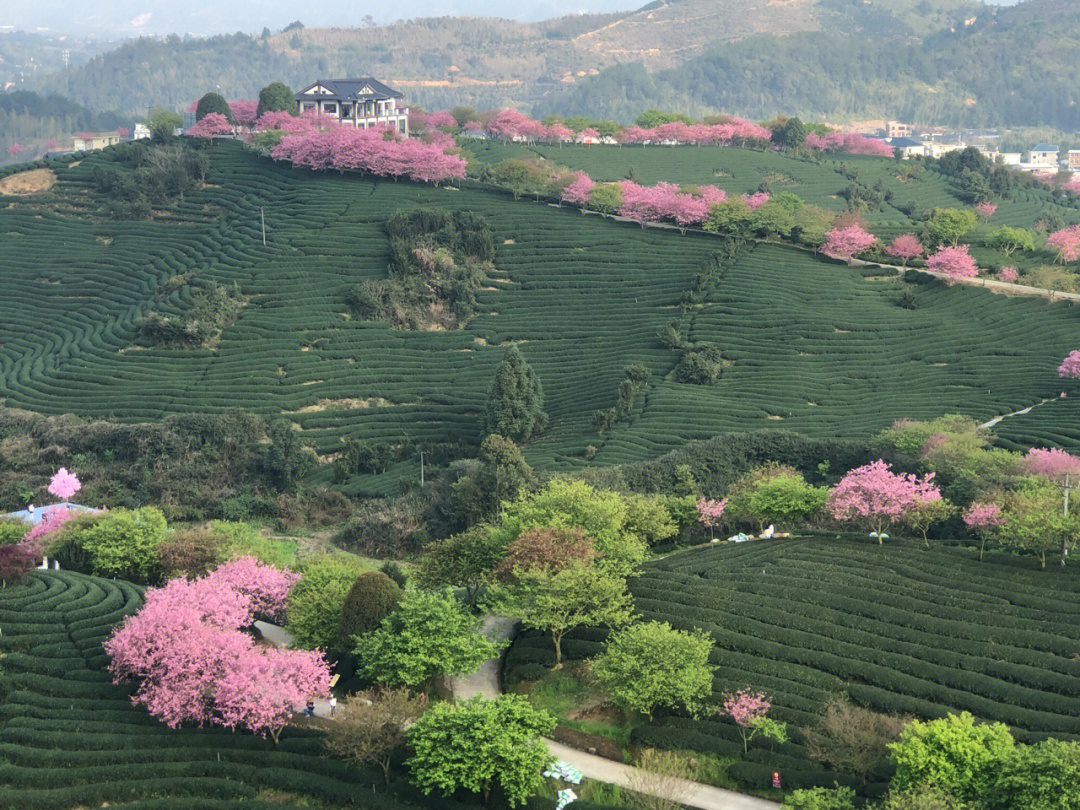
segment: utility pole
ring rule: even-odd
[[[260,213],[262,236],[262,243],[264,247],[266,244],[266,232],[265,223],[264,208],[260,206]]]
[[[420,486],[422,490],[424,483],[424,450],[420,449],[419,453],[420,463]]]

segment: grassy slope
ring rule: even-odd
[[[775,717],[790,724],[794,739],[775,752],[769,745],[753,745],[747,764],[738,765],[733,774],[753,786],[766,787],[771,766],[781,770],[787,787],[813,783],[831,784],[834,777],[809,760],[799,728],[813,724],[825,699],[845,691],[857,702],[876,709],[930,716],[961,710],[1011,725],[1021,739],[1080,735],[1080,662],[1073,656],[1080,640],[1074,594],[1080,579],[1078,567],[1038,569],[1034,559],[991,555],[986,563],[975,562],[973,550],[954,548],[923,549],[912,543],[877,546],[868,542],[820,538],[719,546],[688,551],[651,564],[631,586],[642,619],[668,621],[679,628],[703,627],[717,639],[711,661],[719,666],[713,696],[746,686],[764,689],[774,698]],[[710,717],[694,720],[666,715],[633,734],[639,743],[694,748],[724,757],[742,755],[735,725]],[[548,660],[551,640],[532,631],[519,636],[507,657],[507,675],[526,662]],[[596,654],[604,637],[602,630],[582,630],[563,641],[563,651],[573,661]]]
[[[240,406],[270,418],[284,413],[323,454],[332,454],[349,434],[385,441],[477,439],[487,390],[505,344],[517,340],[544,383],[552,426],[528,452],[531,461],[547,468],[575,468],[589,443],[598,446],[597,464],[646,458],[686,442],[725,431],[788,428],[820,436],[865,437],[899,416],[929,417],[958,410],[981,418],[1014,410],[1057,392],[1053,367],[1074,344],[1077,310],[1069,305],[994,296],[985,291],[936,285],[918,288],[918,309],[900,308],[898,281],[864,280],[857,272],[791,248],[766,245],[747,251],[713,283],[704,305],[682,314],[677,302],[717,243],[712,237],[633,226],[480,190],[452,190],[295,170],[256,159],[231,143],[214,146],[211,185],[179,204],[170,219],[144,223],[113,222],[93,214],[100,200],[87,191],[89,172],[110,155],[98,153],[61,174],[50,195],[13,200],[0,211],[0,233],[13,248],[0,257],[0,393],[9,407],[143,420],[183,411],[217,411]],[[387,246],[381,223],[394,210],[418,205],[471,208],[487,217],[497,236],[496,279],[480,298],[480,313],[464,331],[412,333],[346,318],[345,292],[361,278],[385,274]],[[193,270],[242,289],[250,302],[215,350],[132,350],[137,324],[166,278]],[[670,375],[679,357],[653,338],[659,328],[675,318],[693,340],[714,340],[733,363],[714,387],[677,384]],[[593,410],[613,405],[622,368],[633,361],[647,363],[654,379],[629,422],[600,437],[588,426]],[[1067,402],[1042,408],[1043,429],[1071,447],[1080,441]],[[393,404],[362,407],[334,400],[376,397]],[[258,227],[259,206],[266,209],[268,244],[262,247]],[[168,307],[181,312],[187,306],[183,289],[170,297]]]

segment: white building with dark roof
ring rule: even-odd
[[[398,104],[404,95],[371,77],[351,79],[318,80],[295,95],[298,113],[314,111],[333,116],[342,123],[361,128],[380,126],[390,127],[408,136],[408,108]]]

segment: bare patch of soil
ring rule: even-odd
[[[14,174],[0,180],[0,194],[25,196],[43,193],[52,188],[56,182],[56,175],[51,169],[41,168]]]

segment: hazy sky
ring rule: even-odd
[[[376,2],[372,0],[230,0],[224,3],[205,0],[116,0],[94,3],[76,3],[71,0],[1,0],[0,5],[0,26],[11,26],[23,30],[46,28],[53,32],[80,35],[124,35],[182,33],[208,34],[237,32],[259,33],[265,25],[275,31],[297,18],[307,26],[357,26],[369,14],[379,23],[425,16],[460,15],[502,16],[525,20],[537,20],[576,12],[606,12],[637,8],[649,0],[547,0],[508,2],[504,0],[396,0],[392,2]]]

